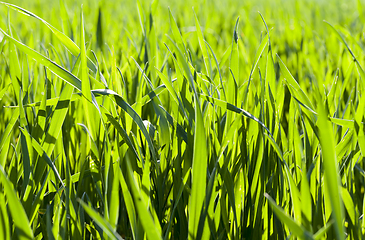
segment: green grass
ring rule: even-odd
[[[365,134],[364,130],[365,96],[365,81],[364,2],[358,1],[255,1],[180,1],[122,1],[23,1],[15,0],[0,6],[0,239],[305,239],[363,239],[365,234],[365,169]]]

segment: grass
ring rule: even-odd
[[[365,90],[364,3],[360,1],[334,1],[330,4],[320,1],[228,1],[224,5],[217,1],[126,1],[121,4],[107,1],[15,1],[0,3],[0,179],[0,239],[362,239],[365,234],[364,165],[365,138],[364,131]]]

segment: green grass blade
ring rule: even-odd
[[[29,221],[26,214],[24,209],[15,192],[14,193],[14,188],[8,178],[5,171],[2,166],[0,166],[0,170],[1,180],[2,183],[4,188],[4,192],[8,201],[8,206],[10,210],[14,224],[18,231],[18,236],[16,236],[20,239],[33,239],[34,237],[33,232],[30,226]]]
[[[91,207],[82,201],[83,200],[78,199],[79,204],[83,207],[85,211],[106,233],[111,239],[123,240],[121,239],[123,239],[119,234],[115,232],[109,223],[97,212]]]
[[[332,209],[332,214],[335,221],[335,226],[336,234],[338,239],[344,239],[344,234],[342,221],[344,216],[343,212],[343,208],[340,195],[340,191],[339,187],[341,183],[338,177],[337,163],[337,159],[333,134],[332,128],[330,123],[327,118],[327,114],[325,110],[321,104],[318,113],[319,113],[318,128],[319,128],[320,140],[322,151],[323,162],[325,170],[324,175],[327,182],[328,191]]]
[[[7,34],[0,28],[0,32],[1,32],[13,43],[17,46],[17,48],[43,65],[53,72],[55,74],[79,90],[81,90],[81,81],[75,76],[73,74],[57,64],[48,58],[37,52],[28,47],[15,39]]]
[[[133,171],[128,161],[124,161],[126,162],[127,170],[126,177],[128,181],[127,182],[130,188],[131,194],[133,196],[134,204],[138,214],[140,220],[147,237],[148,240],[155,240],[162,239],[161,234],[158,230],[160,228],[155,225],[159,224],[158,222],[154,222],[152,217],[150,213],[147,208],[146,203],[144,203],[142,195],[133,175]]]
[[[258,65],[260,59],[267,45],[268,41],[268,35],[265,36],[265,37],[260,44],[260,45],[256,53],[256,54],[253,65],[252,66],[249,77],[248,82],[245,93],[244,98],[247,103],[247,97],[249,89],[251,83],[251,79],[254,72]]]
[[[92,92],[96,95],[100,95],[109,96],[113,97],[118,106],[122,108],[133,120],[139,127],[141,130],[146,139],[154,160],[156,164],[157,162],[157,158],[154,145],[143,122],[141,118],[136,112],[123,98],[113,91],[108,89],[103,89],[105,90],[95,90]]]
[[[206,71],[207,75],[212,79],[212,68],[210,59],[208,54],[207,49],[203,35],[198,19],[194,11],[195,19],[195,23],[198,40],[200,48],[200,49],[202,52],[203,57]]]
[[[227,101],[233,105],[237,105],[237,90],[238,86],[236,86],[240,83],[237,83],[236,79],[239,80],[239,42],[238,31],[239,17],[238,17],[235,24],[234,31],[233,29],[232,46],[230,56],[229,66],[230,68],[231,74],[229,77],[229,81],[227,87],[227,93],[228,97]],[[231,122],[231,114],[229,114],[228,117],[228,122],[226,123],[230,124]]]
[[[265,196],[276,215],[289,229],[294,235],[301,239],[310,238],[310,233],[306,232],[306,230],[296,222],[289,216],[285,213],[283,209],[276,205],[276,204],[275,200],[270,197],[266,192],[265,195]]]
[[[112,124],[117,131],[122,137],[128,146],[132,151],[135,155],[137,159],[142,160],[138,153],[137,152],[132,142],[127,133],[122,127],[117,120],[114,119],[110,114],[106,114],[106,115],[108,119]]]
[[[315,240],[319,240],[324,238],[326,233],[327,233],[330,228],[331,230],[332,224],[333,226],[333,221],[332,221],[325,226],[318,230],[313,236],[313,237]]]
[[[280,69],[289,85],[288,86],[289,89],[293,91],[290,92],[300,101],[305,104],[305,106],[313,111],[314,108],[311,102],[308,97],[304,92],[298,83],[291,74],[279,56],[277,54],[277,58],[279,61]]]
[[[81,8],[81,28],[80,33],[81,45],[80,47],[81,51],[80,55],[81,63],[81,73],[80,77],[81,81],[82,95],[84,96],[83,100],[83,104],[85,112],[85,115],[87,126],[93,138],[96,138],[96,127],[95,125],[96,121],[90,117],[94,115],[94,109],[91,104],[93,100],[90,83],[87,64],[87,58],[85,44],[85,35],[84,22],[83,11]],[[96,104],[96,105],[98,109],[98,105]]]
[[[350,194],[347,189],[342,187],[341,190],[341,195],[343,202],[344,205],[347,212],[352,223],[352,224],[356,224],[355,215],[355,209],[353,201],[350,195]]]
[[[80,54],[80,50],[78,46],[69,38],[63,33],[62,32],[58,30],[47,22],[33,13],[18,6],[8,3],[4,2],[0,2],[1,3],[22,13],[25,15],[32,17],[40,21],[52,31],[52,32],[65,46],[74,56],[78,56]],[[94,72],[98,71],[97,70],[95,65],[89,58],[88,60],[88,65],[90,69]]]
[[[34,138],[32,139],[28,132],[24,129],[21,128],[22,133],[30,140],[31,138],[31,144],[37,152],[40,157],[46,162],[60,181],[64,187],[64,185],[62,179],[56,167],[52,161],[49,157],[45,152],[41,146]]]
[[[177,45],[180,49],[184,49],[184,53],[185,53],[187,57],[188,55],[183,39],[181,34],[179,30],[175,20],[173,16],[170,7],[169,9],[170,27],[172,31],[174,39],[174,40],[177,44]]]
[[[227,98],[225,88],[223,83],[223,79],[220,68],[219,63],[215,54],[213,50],[209,44],[205,41],[205,42],[214,58],[218,73],[219,73],[220,84],[223,91],[223,98],[224,96],[223,100],[227,100]]]

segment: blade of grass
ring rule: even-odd
[[[78,56],[80,54],[80,50],[78,46],[69,38],[63,33],[58,30],[50,24],[44,20],[33,13],[20,7],[13,4],[8,3],[4,2],[0,2],[1,3],[24,14],[24,15],[32,17],[40,21],[52,31],[52,32],[65,46],[74,56]],[[88,60],[88,67],[94,72],[98,71],[97,70],[95,65],[89,58]]]
[[[337,158],[335,148],[333,133],[331,125],[327,118],[327,113],[322,104],[319,104],[319,116],[318,125],[320,137],[320,141],[322,150],[323,163],[325,169],[324,176],[327,182],[328,191],[332,209],[333,218],[335,221],[335,226],[336,234],[338,239],[345,239],[344,234],[342,222],[344,214],[343,213],[343,208],[340,196],[340,181],[338,178],[337,162]]]
[[[91,207],[85,203],[80,199],[78,199],[79,204],[83,207],[86,213],[102,228],[111,239],[123,240],[121,239],[123,239],[118,233],[114,231],[110,224],[109,224],[107,220],[106,220],[97,212]]]
[[[276,205],[276,204],[275,200],[270,197],[266,192],[265,195],[265,196],[276,215],[289,229],[294,235],[301,239],[304,239],[311,238],[311,234],[308,232],[283,211],[283,209]]]
[[[5,171],[2,166],[0,166],[0,170],[1,180],[2,183],[4,188],[4,192],[8,201],[8,206],[10,210],[14,224],[18,231],[18,236],[16,236],[20,239],[34,239],[33,231],[32,230],[30,226],[29,221],[26,214],[24,209],[15,192],[14,193],[14,188],[9,180]]]
[[[75,76],[73,74],[57,64],[48,58],[28,47],[15,39],[7,34],[0,28],[0,32],[1,32],[13,43],[17,46],[17,48],[37,61],[49,69],[55,74],[79,90],[81,90],[81,81]]]

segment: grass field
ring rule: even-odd
[[[127,1],[15,0],[8,3],[0,2],[0,239],[231,239],[364,239],[365,231],[365,165],[364,161],[365,151],[365,2],[352,0],[346,1],[233,0],[221,1]]]

